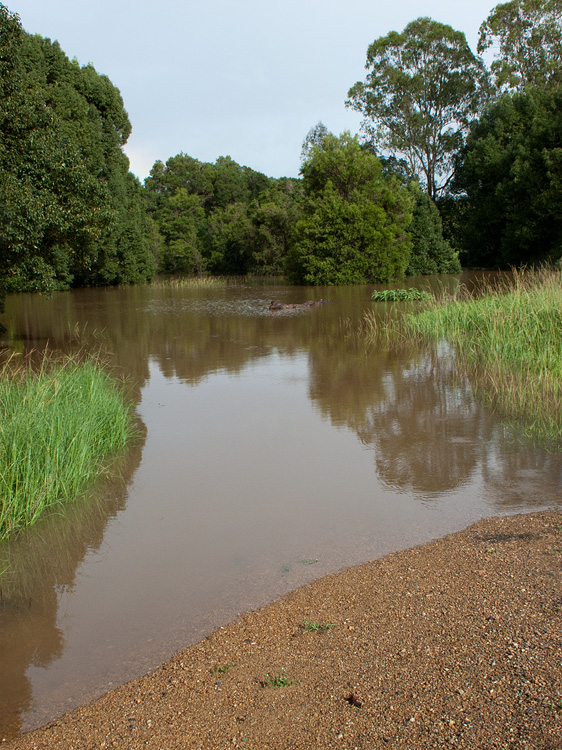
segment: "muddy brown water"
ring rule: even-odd
[[[155,286],[71,291],[48,299],[34,294],[9,297],[4,320],[9,332],[3,343],[18,356],[34,348],[101,351],[115,372],[126,377],[143,429],[141,438],[85,498],[41,522],[11,545],[0,545],[0,569],[9,566],[0,583],[0,737],[13,737],[156,667],[179,648],[191,644],[244,611],[256,608],[319,576],[455,531],[482,517],[557,506],[561,501],[562,457],[515,438],[491,409],[473,398],[469,383],[455,375],[453,356],[446,345],[397,352],[371,347],[350,335],[367,309],[387,314],[390,306],[370,302],[371,287],[312,289],[258,283],[209,289]],[[267,309],[272,298],[293,304],[323,298],[330,302],[309,310],[273,314]],[[408,285],[454,288],[459,282],[478,283],[480,276],[408,279]]]

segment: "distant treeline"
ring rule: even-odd
[[[301,177],[274,179],[240,165],[227,156],[208,164],[182,153],[155,164],[143,187],[131,173],[123,148],[132,129],[119,92],[107,77],[67,57],[57,43],[23,31],[18,17],[0,3],[0,300],[10,291],[49,291],[79,286],[146,282],[160,273],[282,275],[294,283],[337,284],[382,282],[410,274],[451,273],[472,265],[498,267],[559,260],[562,255],[562,28],[562,0],[514,0],[496,6],[481,27],[477,56],[470,51],[464,34],[428,18],[418,18],[403,30],[375,40],[367,51],[367,78],[351,87],[346,104],[365,115],[361,136],[331,134],[320,122],[310,130],[303,143]],[[491,47],[498,51],[489,69],[479,55]]]

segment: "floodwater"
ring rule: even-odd
[[[7,347],[20,354],[35,349],[100,351],[117,374],[124,376],[136,404],[142,432],[136,443],[85,498],[41,522],[11,545],[0,545],[0,569],[9,566],[0,583],[0,738],[15,736],[156,667],[179,648],[198,641],[216,627],[322,575],[455,531],[484,516],[535,510],[561,503],[562,456],[535,448],[513,437],[490,407],[474,400],[469,383],[455,375],[453,357],[446,345],[396,352],[367,346],[352,333],[366,310],[389,310],[370,301],[371,287],[308,289],[255,283],[208,289],[154,286],[71,291],[48,299],[34,294],[9,297],[4,321],[8,328]],[[267,307],[273,298],[289,303],[324,298],[330,302],[309,310],[272,314]],[[408,279],[409,285],[451,287],[463,280],[456,276],[436,279]]]

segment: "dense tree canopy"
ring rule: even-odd
[[[409,274],[458,272],[458,256],[444,238],[436,198],[465,263],[484,265],[508,265],[561,256],[560,209],[562,130],[560,88],[562,81],[562,0],[513,0],[495,7],[480,29],[479,52],[498,50],[491,66],[495,89],[481,59],[472,54],[462,33],[429,18],[416,18],[400,34],[394,31],[374,41],[367,50],[367,78],[350,89],[347,104],[364,114],[362,142],[348,134],[336,137],[319,121],[303,141],[301,179],[274,179],[239,164],[226,155],[209,164],[182,153],[155,164],[143,188],[130,171],[123,149],[132,128],[118,89],[92,66],[69,60],[57,42],[25,33],[17,16],[0,3],[0,304],[6,291],[66,289],[70,286],[144,282],[155,273],[284,274],[297,283],[326,284],[381,282]]]
[[[64,289],[77,284],[135,282],[149,279],[153,272],[153,261],[146,238],[146,222],[140,199],[141,185],[128,172],[128,161],[122,150],[131,128],[120,94],[107,78],[98,74],[91,65],[82,68],[75,62],[70,62],[57,43],[24,32],[17,16],[0,4],[0,127],[2,134],[0,147],[0,291]]]
[[[387,281],[404,275],[408,264],[411,244],[407,229],[411,221],[411,200],[408,193],[396,179],[388,179],[383,175],[380,161],[373,155],[362,149],[356,137],[345,134],[339,137],[328,135],[318,144],[314,145],[302,167],[303,183],[305,193],[304,216],[297,224],[297,240],[289,255],[289,275],[298,283],[321,285],[360,284]]]
[[[472,129],[459,160],[455,183],[458,192],[467,195],[462,234],[466,261],[472,265],[506,266],[550,259],[560,259],[562,253],[562,90],[527,89],[522,93],[504,96],[490,108]]]
[[[145,184],[149,209],[157,228],[154,246],[159,269],[165,272],[244,274],[281,274],[299,213],[297,197],[300,193],[296,180],[274,180],[247,167],[240,166],[229,157],[219,157],[214,164],[199,161],[185,154],[179,154],[165,163],[156,162]]]
[[[366,116],[363,126],[368,136],[379,151],[406,160],[412,176],[418,176],[425,186],[430,197],[435,198],[450,170],[453,156],[460,146],[469,123],[479,112],[487,92],[487,77],[482,61],[471,53],[464,34],[429,18],[419,18],[406,26],[402,33],[392,32],[374,41],[368,48],[366,68],[369,72],[365,81],[356,83],[349,91],[347,104]]]
[[[562,82],[562,0],[513,0],[496,6],[479,29],[478,53],[482,53],[491,48],[497,51],[491,65],[491,70],[497,87],[501,90],[521,90],[528,86],[543,86],[558,87]]]
[[[461,268],[458,253],[454,251],[448,241],[444,239],[442,221],[439,211],[434,201],[420,189],[417,183],[412,183],[410,187],[414,200],[413,216],[412,221],[408,229],[412,239],[412,248],[407,271],[407,275],[447,274],[460,272]]]

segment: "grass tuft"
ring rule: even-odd
[[[287,687],[291,686],[295,684],[295,680],[291,679],[286,675],[284,670],[282,669],[278,674],[273,676],[266,674],[266,677],[261,682],[262,687]]]
[[[233,663],[229,663],[225,664],[219,664],[214,667],[210,670],[212,675],[226,674],[236,665]]]
[[[469,298],[466,294],[432,301],[421,311],[385,320],[369,313],[364,318],[362,330],[367,339],[394,343],[447,340],[454,345],[460,366],[466,371],[476,392],[487,398],[530,437],[562,444],[562,272],[555,270],[513,272],[512,280],[501,285],[491,286],[476,298]]]
[[[126,402],[119,384],[96,361],[89,359],[83,361],[70,357],[57,361],[46,353],[39,368],[32,368],[28,362],[17,366],[13,357],[0,370],[0,540],[6,540],[33,523],[49,508],[73,499],[99,476],[102,460],[124,447],[133,434],[132,405]]]
[[[187,288],[198,289],[224,287],[228,282],[226,277],[202,276],[161,276],[151,282],[151,286],[156,287],[181,288]]]
[[[327,631],[333,628],[335,626],[331,623],[320,624],[314,621],[305,620],[302,624],[302,628],[303,632],[320,632]]]

